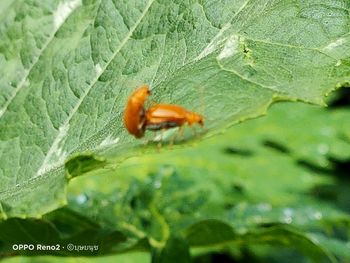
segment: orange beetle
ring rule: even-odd
[[[203,117],[199,114],[194,112],[189,111],[181,106],[170,104],[156,104],[148,109],[146,112],[146,121],[145,125],[147,130],[163,130],[175,127],[181,127],[186,124],[190,126],[196,123],[202,126],[204,125],[204,121]]]
[[[145,113],[144,104],[150,93],[149,87],[147,85],[143,85],[134,91],[130,96],[127,103],[124,114],[124,124],[130,134],[134,135],[136,138],[140,138],[144,135],[145,129]]]

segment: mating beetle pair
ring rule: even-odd
[[[135,90],[131,95],[128,100],[124,114],[124,123],[129,133],[133,135],[137,138],[143,137],[146,129],[155,131],[160,130],[165,130],[176,127],[181,127],[186,124],[190,126],[196,123],[202,126],[204,125],[203,117],[199,114],[188,110],[180,106],[172,104],[156,104],[145,110],[144,104],[151,93],[148,86],[144,85]]]

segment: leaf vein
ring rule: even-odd
[[[14,91],[4,105],[0,110],[0,118],[3,116],[9,106],[15,98],[18,92],[25,86],[26,80],[36,64],[38,63],[39,59],[52,41],[53,40],[56,33],[60,29],[63,24],[63,23],[61,25],[54,30],[53,30],[51,35],[44,44],[37,55],[33,60],[33,62],[28,69],[25,70],[25,73],[23,77],[17,86]],[[72,9],[68,16],[66,17],[65,18],[63,22],[66,21],[71,14],[80,6],[78,5],[73,8]]]
[[[247,0],[241,7],[231,18],[218,32],[211,40],[209,43],[202,51],[194,60],[195,61],[202,59],[204,57],[210,53],[209,51],[211,46],[214,45],[215,41],[219,39],[225,31],[229,29],[229,25],[230,26],[232,21],[237,15],[241,13],[250,1],[251,0]]]
[[[248,78],[243,76],[243,75],[236,71],[232,69],[228,69],[224,68],[222,64],[218,61],[217,61],[220,68],[224,71],[232,73],[243,80],[250,83],[255,85],[260,86],[265,89],[275,92],[281,92],[273,88],[273,86],[267,86],[263,84],[252,80]]]

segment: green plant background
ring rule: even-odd
[[[97,256],[90,261],[161,262],[207,262],[224,260],[268,262],[346,262],[350,261],[349,224],[349,192],[350,129],[348,91],[344,87],[325,101],[323,97],[336,88],[349,86],[349,15],[350,3],[346,0],[319,1],[265,0],[229,1],[131,1],[93,0],[29,1],[6,0],[0,4],[0,255],[10,261],[50,262],[64,260],[44,255],[66,256],[68,261],[87,260],[68,256]],[[144,140],[136,140],[123,128],[122,115],[127,97],[136,86],[144,83],[151,84],[154,101],[180,104],[205,115],[205,127],[197,130],[195,137],[190,128],[171,150],[168,142],[176,131],[166,132],[161,150],[157,150],[157,135],[149,132]],[[11,245],[20,243],[37,244],[61,244],[61,251],[14,251]],[[67,251],[67,244],[98,245],[99,251]],[[329,109],[295,102],[299,101],[322,105],[330,104]],[[267,113],[267,117],[245,121]],[[28,254],[32,257],[9,257]]]

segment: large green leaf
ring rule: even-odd
[[[323,95],[349,81],[349,3],[341,0],[307,2],[303,1],[254,0],[250,1],[147,1],[79,0],[45,1],[33,0],[25,2],[6,0],[1,3],[0,24],[0,116],[0,147],[1,151],[0,172],[0,205],[1,217],[25,216],[38,216],[65,203],[64,189],[67,181],[64,163],[67,158],[79,158],[71,162],[79,165],[75,171],[73,166],[68,170],[74,175],[89,172],[104,173],[107,168],[114,168],[117,161],[135,154],[142,142],[127,134],[121,120],[126,98],[137,84],[146,83],[151,85],[155,100],[180,104],[193,110],[201,110],[206,119],[206,129],[212,134],[222,127],[265,113],[268,106],[275,100],[299,100],[321,104]],[[81,169],[87,160],[90,169]]]

